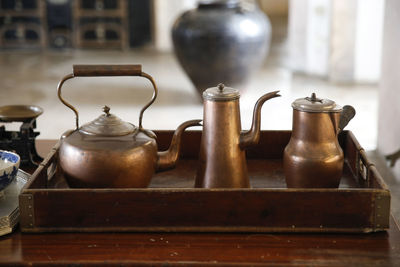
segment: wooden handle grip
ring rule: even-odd
[[[141,76],[142,72],[142,65],[73,65],[73,73],[74,77],[84,77],[105,76]]]

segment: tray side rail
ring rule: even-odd
[[[21,224],[22,231],[26,232],[81,231],[86,232],[123,231],[210,232],[355,232],[365,233],[385,230],[388,226],[383,224],[377,225],[375,215],[370,208],[375,205],[375,199],[371,196],[375,193],[371,189],[361,192],[354,190],[345,190],[337,191],[330,189],[321,190],[307,189],[269,189],[243,190],[163,189],[137,189],[111,190],[107,189],[97,190],[56,190],[46,191],[42,189],[36,189],[31,191],[30,207],[27,218]],[[349,203],[358,203],[350,206]]]

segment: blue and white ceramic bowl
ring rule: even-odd
[[[17,154],[7,151],[0,150],[0,191],[1,191],[9,185],[13,180],[16,176],[20,163],[20,158]]]

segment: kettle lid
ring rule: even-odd
[[[317,98],[315,93],[312,93],[311,97],[300,98],[296,100],[292,103],[292,107],[297,110],[307,112],[339,112],[343,111],[341,106],[336,104],[333,100],[327,99],[323,99]]]
[[[93,121],[83,125],[78,130],[86,134],[102,136],[123,136],[132,133],[137,130],[137,127],[127,122],[123,121],[118,117],[114,115],[109,113],[110,109],[107,105],[103,108],[104,114],[100,115],[97,119],[93,120]]]
[[[239,90],[229,87],[225,87],[225,85],[221,83],[216,87],[213,87],[209,88],[203,92],[203,99],[207,100],[216,101],[228,101],[237,99],[240,97]]]

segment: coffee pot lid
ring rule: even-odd
[[[292,107],[297,110],[307,112],[338,112],[342,111],[342,107],[341,106],[336,104],[333,100],[317,98],[315,93],[312,93],[311,97],[301,98],[300,98],[296,100],[292,103]]]
[[[239,90],[229,87],[225,87],[225,85],[221,83],[216,87],[213,87],[209,88],[203,92],[203,99],[207,100],[216,101],[226,101],[238,99],[240,97]]]
[[[104,114],[100,115],[97,119],[93,120],[93,121],[83,125],[78,130],[86,134],[102,136],[122,136],[127,135],[134,132],[138,128],[130,123],[129,123],[122,120],[118,117],[114,115],[109,113],[110,109],[107,105],[103,108]]]

